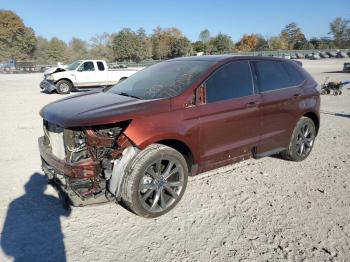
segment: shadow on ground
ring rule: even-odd
[[[60,216],[70,216],[70,210],[64,209],[60,200],[56,197],[44,194],[45,189],[47,185],[47,178],[43,175],[39,173],[34,173],[25,185],[25,194],[11,202],[8,209],[1,237],[1,246],[5,254],[14,258],[14,261],[66,261],[66,256],[63,238],[63,234],[61,230]]]
[[[344,74],[349,72],[339,71],[340,70],[336,71],[332,71],[324,72],[322,73],[333,74],[334,73],[335,74],[340,73]]]
[[[323,114],[331,115],[341,117],[350,118],[350,114],[337,113],[333,112],[325,111],[321,110],[320,112]]]

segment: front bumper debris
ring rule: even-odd
[[[40,87],[41,89],[48,92],[52,92],[57,89],[56,88],[56,87],[53,82],[51,82],[47,80],[43,80],[42,82],[41,80]]]
[[[96,194],[90,194],[86,196],[79,195],[77,192],[77,188],[92,187],[93,182],[101,171],[98,162],[94,162],[91,158],[74,163],[70,163],[60,159],[51,153],[51,151],[44,141],[44,137],[40,137],[38,140],[40,153],[42,160],[42,168],[45,174],[48,176],[49,182],[58,192],[63,200],[67,200],[68,204],[75,206],[82,206],[103,203],[111,201],[106,195],[104,191],[102,191]],[[68,184],[67,181],[71,181]]]
[[[52,167],[60,173],[72,178],[92,178],[97,176],[100,172],[99,167],[99,162],[94,162],[91,158],[73,163],[69,163],[65,161],[60,159],[51,153],[49,148],[45,145],[44,141],[44,137],[40,137],[38,140],[40,154],[42,158],[48,165]]]

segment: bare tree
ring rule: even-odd
[[[204,29],[206,30],[201,31],[199,35],[199,39],[197,39],[205,44],[209,42],[210,38],[210,33],[208,29]]]
[[[285,26],[281,32],[281,37],[282,37],[288,42],[289,48],[290,49],[296,49],[296,46],[300,45],[306,42],[306,39],[304,34],[299,26],[294,22],[291,23]]]
[[[340,48],[350,47],[350,29],[349,25],[350,21],[349,20],[339,17],[330,23],[330,30],[332,30],[328,33],[333,36],[336,46]]]

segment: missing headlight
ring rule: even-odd
[[[77,162],[88,157],[88,153],[86,145],[86,137],[83,131],[81,130],[77,130],[65,129],[64,132],[64,137],[66,156],[67,161],[72,162]]]
[[[105,125],[97,126],[92,127],[93,131],[99,135],[105,137],[111,137],[115,138],[119,136],[122,131],[125,130],[128,125],[129,125],[130,121],[129,120],[127,121],[120,122],[118,123]]]

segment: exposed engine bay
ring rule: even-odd
[[[72,174],[65,174],[49,165],[43,158],[42,165],[44,171],[49,177],[50,183],[56,187],[60,187],[68,194],[71,204],[78,206],[109,201],[117,198],[120,185],[127,164],[139,151],[123,133],[131,121],[124,121],[119,123],[107,125],[73,129],[66,129],[50,123],[44,120],[44,143],[54,156],[71,166],[80,165],[90,165],[91,169],[72,169]]]

